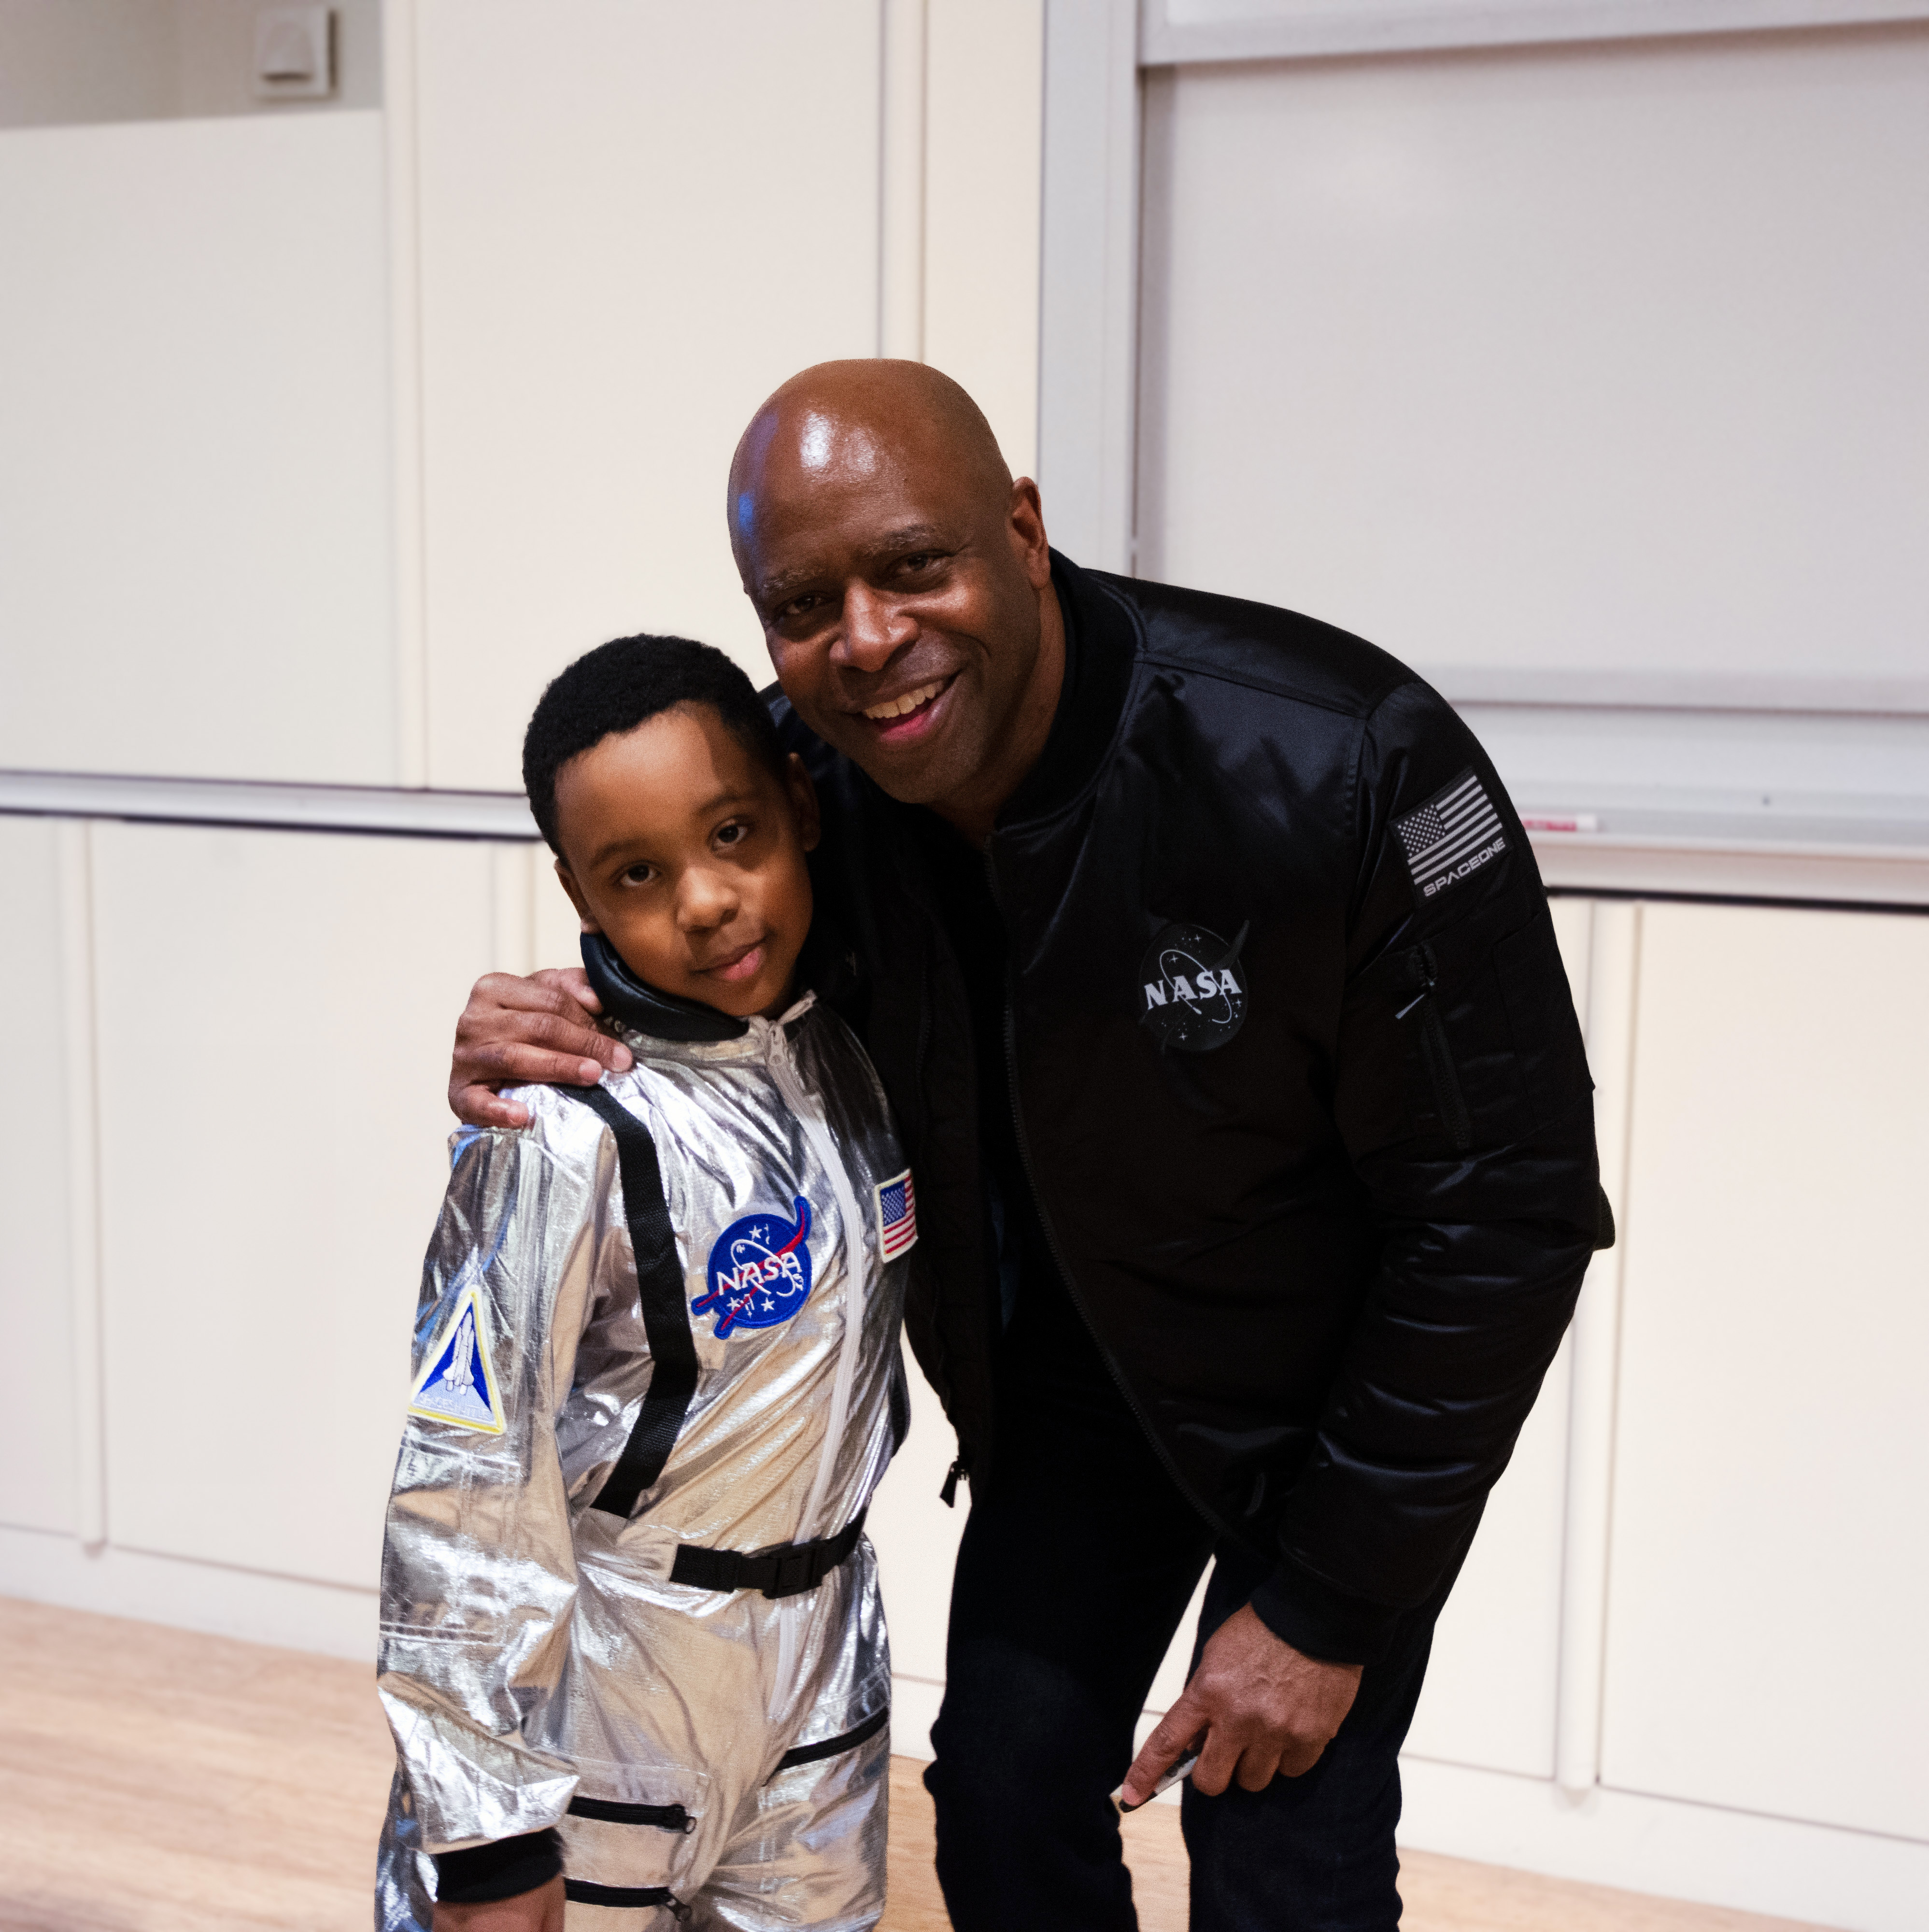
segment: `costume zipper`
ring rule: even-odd
[[[774,1025],[766,1057],[774,1079],[826,1170],[844,1223],[848,1291],[844,1326],[823,1455],[802,1516],[798,1541],[808,1540],[823,1505],[849,1412],[861,1340],[868,1274],[864,1243],[864,1226],[844,1162],[819,1112],[788,1060],[789,1043],[780,1025]]]
[[[969,1481],[969,1473],[966,1457],[962,1454],[951,1462],[940,1492],[940,1498],[946,1508],[955,1508],[958,1485],[961,1480]]]
[[[1455,1069],[1437,998],[1437,962],[1432,946],[1423,941],[1408,957],[1419,989],[1414,998],[1398,1011],[1395,1017],[1402,1021],[1418,1010],[1420,1016],[1421,1050],[1432,1084],[1438,1112],[1456,1151],[1465,1153],[1473,1145],[1472,1122]]]
[[[602,1821],[652,1827],[685,1834],[694,1832],[696,1821],[682,1803],[661,1805],[601,1800],[578,1796],[572,1797],[567,1807],[570,1814]]]
[[[1015,988],[1008,943],[1005,966],[1004,1046],[1009,1099],[1016,1143],[1030,1198],[1053,1262],[1074,1307],[1125,1403],[1174,1486],[1208,1525],[1223,1536],[1232,1534],[1216,1512],[1205,1505],[1184,1475],[1097,1332],[1069,1267],[1038,1187],[1019,1102],[1016,1046]],[[988,850],[985,860],[990,890],[1002,918],[1006,916],[994,866]]]

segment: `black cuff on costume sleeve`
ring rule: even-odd
[[[1324,1660],[1366,1666],[1384,1657],[1401,1612],[1398,1609],[1349,1594],[1291,1561],[1285,1561],[1253,1593],[1250,1606],[1270,1631],[1305,1655]]]
[[[554,1828],[434,1856],[437,1873],[437,1901],[464,1904],[488,1903],[516,1897],[542,1886],[563,1870],[559,1836]]]

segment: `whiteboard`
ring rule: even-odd
[[[1284,603],[1371,636],[1458,694],[1485,699],[1911,711],[1929,709],[1929,29],[1896,28],[1168,70],[1148,77],[1136,562],[1139,574]]]

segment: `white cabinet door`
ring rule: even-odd
[[[68,1101],[69,1067],[64,1041],[58,853],[61,830],[51,820],[0,818],[0,1016],[4,1016],[7,1100],[0,1110],[0,1525],[68,1532],[74,1528],[75,1432],[68,1235]]]
[[[439,785],[518,788],[520,736],[542,684],[571,658],[614,634],[678,631],[729,649],[766,682],[768,658],[730,561],[724,497],[730,452],[752,410],[778,382],[817,360],[874,355],[878,344],[880,60],[878,0],[732,0],[729,6],[692,6],[680,0],[420,0],[418,68],[422,337],[430,782]]]
[[[1436,1628],[1432,1657],[1406,1749],[1414,1755],[1543,1778],[1553,1774],[1571,1350],[1564,1342],[1517,1442],[1512,1460],[1492,1492],[1473,1547]],[[1586,1014],[1592,922],[1588,902],[1564,898],[1552,902],[1556,928],[1578,1012]]]
[[[1929,918],[1657,905],[1643,910],[1611,1558],[1602,1780],[1629,1790],[1901,1835],[1929,1838],[1929,1658],[1922,1636],[1929,1586],[1929,1442],[1922,1384],[1929,1352],[1929,1252],[1923,1238],[1929,1094]]]
[[[116,1544],[304,1578],[366,1586],[376,1580],[382,1511],[406,1402],[410,1321],[422,1262],[446,1175],[445,1088],[454,1018],[491,948],[490,848],[453,842],[105,824],[94,828],[109,1533]]]

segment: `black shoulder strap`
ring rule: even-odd
[[[628,1519],[638,1496],[659,1477],[674,1444],[696,1387],[698,1362],[680,1267],[653,1140],[644,1124],[604,1089],[560,1088],[596,1112],[615,1136],[626,1214],[634,1255],[641,1312],[652,1363],[651,1381],[626,1448],[592,1508]]]

